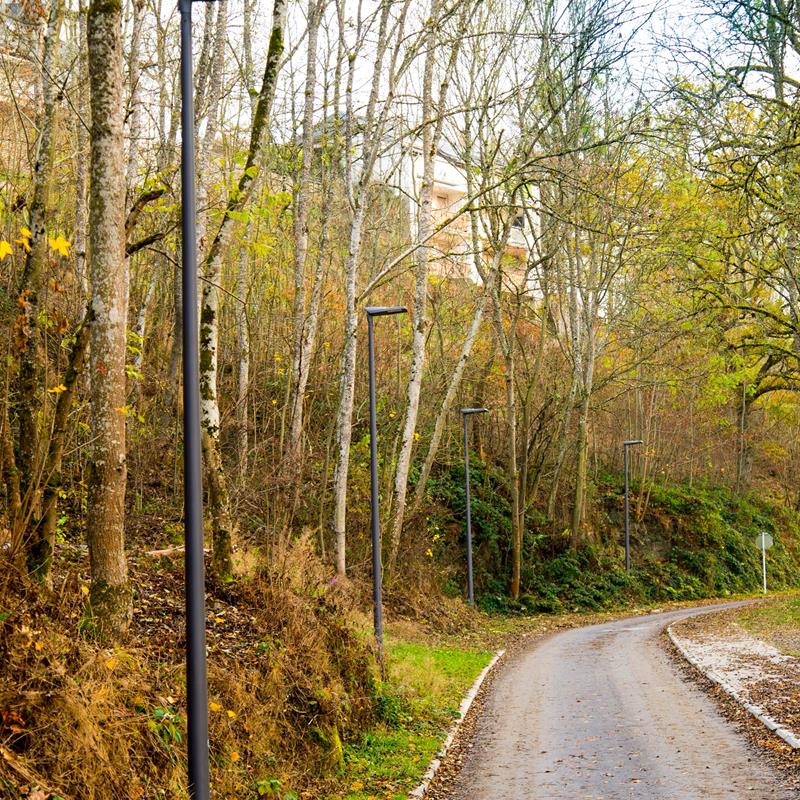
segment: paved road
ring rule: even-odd
[[[671,622],[707,608],[665,613],[562,632],[546,639],[515,658],[496,678],[477,726],[473,747],[452,787],[451,800],[707,800],[787,800],[798,796],[781,786],[780,780],[749,751],[743,737],[718,713],[710,698],[679,675],[658,640],[661,629]]]

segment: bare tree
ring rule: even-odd
[[[429,241],[434,231],[433,198],[436,161],[447,115],[447,102],[450,83],[471,14],[473,5],[465,0],[457,8],[451,5],[445,10],[448,15],[458,14],[458,23],[447,31],[441,18],[444,10],[440,0],[431,0],[425,37],[425,59],[423,68],[421,114],[423,173],[419,196],[417,232],[421,246],[416,250],[415,291],[412,313],[413,317],[412,354],[409,378],[407,384],[407,401],[395,474],[389,555],[387,567],[390,573],[394,568],[400,544],[406,508],[406,498],[412,453],[414,447],[425,360],[428,323],[427,307],[429,267],[431,255]],[[444,56],[445,62],[439,71],[440,84],[437,98],[433,88],[435,62]]]
[[[347,49],[348,72],[345,96],[344,137],[344,176],[345,190],[352,215],[350,223],[347,254],[345,260],[345,321],[339,402],[336,423],[337,458],[334,479],[334,506],[333,525],[336,542],[336,568],[339,575],[346,573],[346,521],[347,493],[354,398],[358,324],[357,303],[358,270],[362,244],[363,227],[368,205],[368,191],[372,183],[376,160],[385,145],[383,138],[388,117],[391,111],[399,77],[398,68],[406,69],[408,59],[401,59],[404,49],[405,24],[411,0],[402,0],[393,10],[393,3],[383,0],[377,10],[378,31],[375,45],[369,96],[363,118],[357,120],[354,103],[354,88],[356,65],[372,21],[363,17],[363,1],[358,3],[356,36],[355,44]],[[344,7],[340,2],[338,8],[340,36],[344,37]],[[354,148],[360,142],[358,171],[354,162]]]
[[[309,0],[307,15],[307,49],[301,141],[299,153],[300,166],[294,191],[294,307],[293,311],[294,334],[291,379],[292,389],[288,451],[289,462],[297,467],[301,448],[304,402],[318,320],[318,314],[309,314],[307,310],[307,265],[309,233],[308,229],[312,182],[312,164],[314,152],[314,104],[316,84],[318,35],[326,0]],[[315,273],[312,288],[312,307],[317,306],[321,290],[320,276]]]

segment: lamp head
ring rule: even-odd
[[[465,415],[470,414],[486,413],[490,410],[485,407],[481,407],[477,408],[462,408],[461,413]]]
[[[640,440],[625,440],[622,444],[626,447],[634,445],[639,445],[643,444],[643,440],[638,439]]]
[[[400,306],[369,306],[364,309],[369,317],[398,314],[407,313],[407,308]]]

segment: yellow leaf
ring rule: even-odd
[[[236,712],[232,710],[227,710],[227,716],[232,720],[236,720],[237,716]]]
[[[110,658],[104,661],[104,666],[109,670],[113,670],[118,663],[116,658]]]
[[[43,642],[39,641],[36,641],[34,647],[36,651],[41,651],[45,646]]]
[[[25,227],[20,227],[19,231],[23,238],[29,239],[33,236],[32,235],[31,231]]]
[[[4,260],[5,258],[13,252],[12,248],[9,242],[4,240],[0,240],[0,261]]]
[[[240,757],[237,751],[232,751],[230,754],[230,758],[231,762],[236,763],[240,758]]]
[[[59,394],[65,391],[67,387],[63,384],[59,384],[59,385],[49,388],[47,391],[52,394]]]
[[[56,239],[50,238],[48,240],[50,247],[64,257],[68,257],[71,243],[60,234]]]
[[[15,240],[15,243],[21,244],[27,253],[31,252],[31,248],[28,239],[20,237]]]
[[[218,703],[214,702],[210,702],[212,703],[209,703],[209,710],[214,713],[218,712],[222,710],[222,706]]]
[[[81,585],[81,592],[84,596],[88,596],[90,592],[89,587],[85,585]]]

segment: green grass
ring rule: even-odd
[[[774,599],[744,611],[737,615],[737,620],[741,626],[753,635],[772,645],[788,655],[800,656],[800,596],[796,595]]]
[[[402,800],[421,779],[431,758],[436,754],[455,719],[463,696],[492,657],[490,651],[468,650],[390,640],[387,644],[387,681],[381,686],[378,704],[380,721],[373,729],[363,734],[358,742],[346,744],[344,752],[345,767],[340,791],[327,795],[327,800]]]

